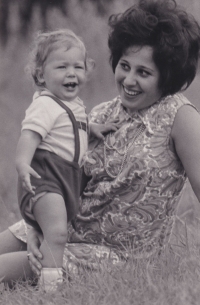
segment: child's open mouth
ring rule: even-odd
[[[69,88],[75,88],[77,85],[77,83],[73,82],[71,82],[63,85],[66,87]]]

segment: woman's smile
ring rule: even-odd
[[[132,90],[134,89],[129,89],[124,86],[123,87],[126,94],[132,96],[130,97],[137,96],[142,93],[140,91]]]

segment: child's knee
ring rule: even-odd
[[[67,242],[67,227],[65,226],[59,225],[55,225],[57,226],[52,226],[51,230],[49,230],[48,235],[43,237],[47,240],[51,240],[54,244],[63,245]]]

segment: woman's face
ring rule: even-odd
[[[120,59],[116,67],[115,74],[115,79],[122,102],[123,106],[127,108],[127,110],[130,114],[135,111],[145,108],[155,103],[161,96],[161,91],[158,87],[158,84],[160,75],[158,69],[153,60],[153,48],[149,46],[137,47],[139,46],[132,46],[127,49]]]

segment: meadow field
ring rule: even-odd
[[[172,246],[158,259],[145,261],[132,259],[127,265],[108,268],[108,266],[100,266],[100,270],[96,272],[89,272],[85,270],[79,277],[75,277],[66,282],[57,294],[48,296],[41,293],[32,287],[18,283],[15,290],[5,290],[4,286],[0,284],[0,304],[11,305],[51,304],[95,305],[112,305],[117,304],[130,305],[200,305],[200,236],[199,232],[200,218],[200,206],[188,182],[180,202],[176,221],[171,241]],[[20,35],[19,26],[20,22],[17,10],[17,3],[21,0],[11,1],[9,20],[9,38],[6,46],[0,46],[0,131],[0,232],[21,218],[17,203],[17,176],[15,168],[15,151],[20,132],[21,123],[26,109],[31,101],[34,90],[32,82],[26,75],[24,70],[28,60],[28,55],[34,35],[42,26],[38,8],[34,10],[29,30],[29,35],[25,38]],[[90,0],[81,2],[81,6],[77,0],[69,0],[68,13],[66,17],[56,9],[49,10],[47,18],[49,30],[60,28],[70,28],[83,38],[90,57],[94,59],[96,63],[95,69],[82,92],[80,97],[84,100],[88,112],[98,103],[111,99],[117,95],[112,71],[109,62],[109,53],[107,45],[108,30],[107,21],[110,14],[125,11],[135,0],[114,0],[112,5],[108,5],[106,15],[100,16]],[[185,94],[194,105],[200,109],[199,89],[200,77],[200,72]],[[200,0],[176,0],[182,5],[200,21]]]
[[[191,230],[184,225],[180,227],[181,233],[176,236],[174,242],[164,251],[160,257],[149,259],[131,259],[123,265],[118,266],[104,265],[99,265],[99,270],[96,271],[82,270],[78,276],[67,278],[63,285],[54,293],[47,294],[37,290],[37,288],[32,286],[27,282],[23,284],[18,282],[15,289],[6,289],[1,283],[0,288],[0,304],[5,305],[89,305],[200,305],[200,247],[198,243],[198,237],[197,230]],[[196,229],[199,224],[196,223]]]

